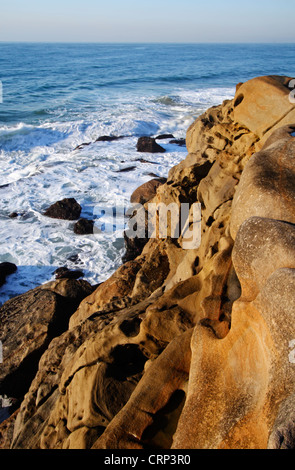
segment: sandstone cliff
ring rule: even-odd
[[[2,447],[36,449],[124,449],[289,448],[295,446],[294,407],[295,403],[295,360],[291,350],[295,348],[295,123],[295,106],[289,99],[288,77],[258,77],[238,85],[234,99],[210,109],[197,119],[187,131],[186,142],[188,154],[185,160],[170,170],[166,182],[155,187],[152,203],[201,203],[201,246],[185,250],[183,237],[151,238],[141,246],[137,257],[124,263],[112,277],[92,291],[83,286],[84,298],[74,312],[67,310],[68,327],[46,344],[35,375],[19,409],[2,424]],[[55,302],[52,291],[46,290],[48,301]],[[24,337],[30,326],[24,324],[21,333]],[[37,335],[30,335],[31,342],[37,341]],[[16,370],[19,362],[10,360]],[[29,346],[23,341],[23,350]]]

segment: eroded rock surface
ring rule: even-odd
[[[68,329],[51,341],[40,360],[38,370],[15,418],[5,425],[3,446],[14,448],[80,449],[211,448],[294,448],[294,424],[295,362],[290,345],[295,349],[295,243],[294,198],[295,108],[288,99],[290,77],[259,77],[237,86],[235,98],[205,112],[188,129],[186,140],[188,154],[184,161],[170,170],[166,182],[158,186],[152,198],[144,203],[188,204],[190,208],[187,223],[201,230],[201,245],[187,249],[183,232],[176,237],[170,230],[166,238],[152,237],[146,240],[138,255],[121,266],[111,277],[83,299],[70,318]],[[201,221],[194,225],[194,203],[201,204]]]

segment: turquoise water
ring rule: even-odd
[[[138,161],[142,155],[135,150],[138,136],[171,133],[177,138],[184,138],[187,129],[197,116],[209,107],[234,96],[236,84],[256,76],[273,74],[295,76],[294,56],[295,45],[172,44],[36,44],[0,43],[0,79],[2,86],[3,101],[0,105],[0,261],[11,261],[18,265],[18,271],[9,277],[6,284],[0,288],[0,302],[53,278],[53,270],[61,266],[84,270],[85,278],[94,283],[105,280],[120,264],[123,251],[122,226],[117,226],[118,232],[83,236],[73,234],[73,223],[45,218],[42,213],[50,204],[65,197],[75,197],[83,208],[82,216],[95,219],[101,208],[128,204],[131,193],[135,188],[155,175],[166,176],[170,168],[185,157],[187,149],[165,141],[160,142],[167,149],[165,154],[144,155],[146,162]],[[111,142],[94,142],[101,135],[120,136],[124,138]],[[20,215],[14,219],[9,218],[11,211]],[[75,150],[82,142],[90,145]]]

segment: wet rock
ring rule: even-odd
[[[1,286],[5,283],[6,279],[7,276],[14,273],[17,269],[17,267],[15,264],[8,262],[4,262],[0,263],[0,286]]]
[[[122,136],[110,136],[105,135],[98,137],[95,142],[101,142],[99,141],[109,142],[121,139],[124,137]]]
[[[78,270],[70,270],[66,267],[59,267],[61,268],[57,268],[54,272],[56,280],[57,279],[78,279],[84,276],[84,274],[82,271]]]
[[[158,135],[158,136],[154,138],[157,140],[164,140],[169,138],[173,139],[174,138],[173,134],[160,134],[162,135]]]
[[[156,138],[148,137],[141,137],[138,139],[137,146],[137,151],[140,152],[157,153],[161,153],[165,152],[165,149],[158,144],[157,143],[155,139]]]
[[[84,219],[86,218],[81,218],[75,223],[74,228],[74,233],[79,235],[92,234],[93,234],[93,229],[94,223],[92,220]]]
[[[126,167],[118,170],[116,171],[117,173],[126,172],[132,171],[136,169],[136,166],[129,166],[131,167]]]
[[[80,259],[79,257],[79,254],[75,253],[71,255],[67,258],[67,259],[72,262],[76,264],[77,264],[82,261]]]
[[[88,143],[83,143],[74,148],[74,151],[80,149],[85,148],[83,147],[87,146],[91,144],[91,142],[86,142]]]
[[[71,220],[77,220],[79,217],[82,209],[79,203],[73,198],[65,198],[62,200],[58,201],[50,206],[44,213],[45,216],[58,219]]]
[[[185,146],[186,144],[186,142],[185,138],[181,138],[183,139],[174,139],[168,142],[171,144],[175,144],[181,146]]]

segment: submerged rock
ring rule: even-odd
[[[95,142],[99,142],[101,141],[105,142],[109,142],[121,139],[124,137],[122,136],[111,136],[103,135],[105,136],[101,136],[97,138]]]

